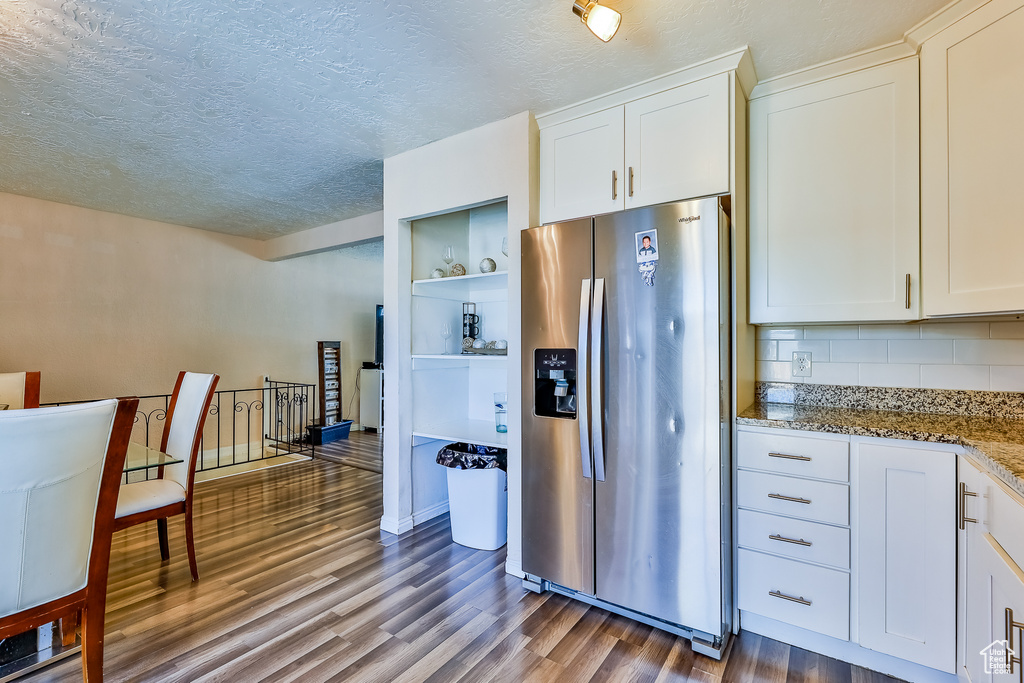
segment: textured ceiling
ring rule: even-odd
[[[264,1],[256,0],[3,0],[0,4],[0,191],[258,238],[274,237],[381,209],[384,158],[527,109],[539,114],[748,45],[761,79],[899,39],[906,30],[944,5],[946,0],[605,0],[625,15],[619,35],[607,45],[592,37],[571,13],[572,0],[433,0]]]

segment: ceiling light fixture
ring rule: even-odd
[[[601,40],[605,42],[610,41],[617,31],[621,21],[621,14],[613,9],[599,5],[597,0],[574,0],[572,10],[591,31]]]

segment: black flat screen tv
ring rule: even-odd
[[[374,362],[377,367],[382,367],[384,354],[384,328],[383,305],[378,304],[376,307],[375,324],[375,353]]]

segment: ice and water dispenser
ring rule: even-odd
[[[577,367],[577,350],[571,349],[536,349],[534,353],[535,382],[534,393],[534,411],[537,416],[574,419],[577,417],[577,396],[576,389]]]

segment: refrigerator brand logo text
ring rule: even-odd
[[[680,223],[688,223],[700,220],[700,215],[695,216],[691,216],[679,218],[678,221]]]

